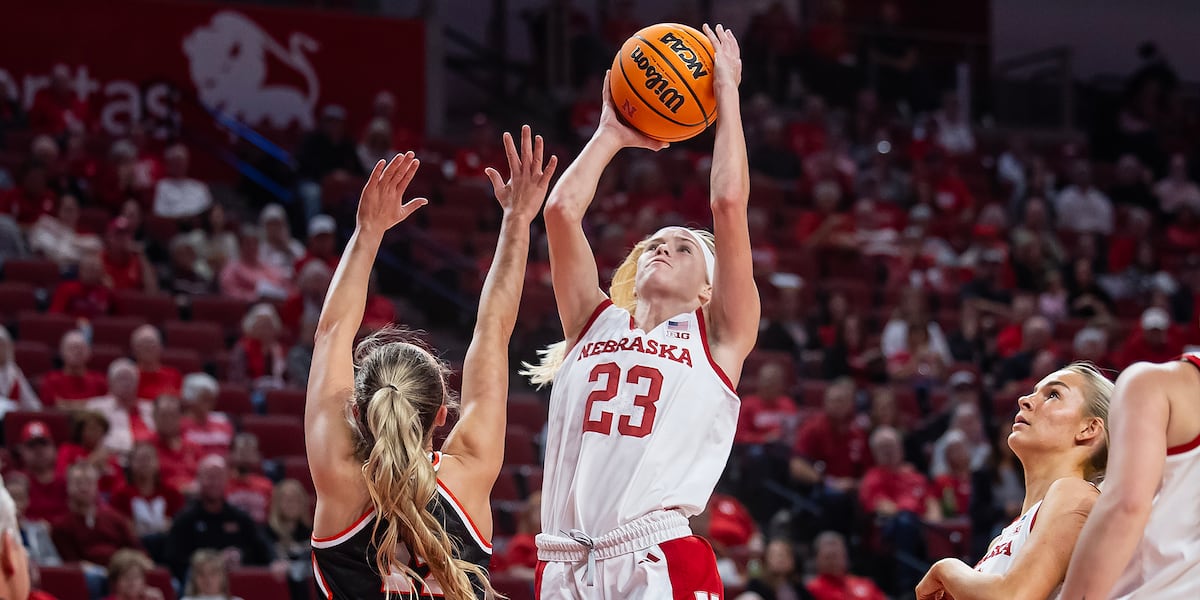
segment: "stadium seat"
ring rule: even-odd
[[[65,413],[54,411],[31,411],[17,410],[8,412],[5,416],[3,424],[4,436],[6,443],[11,446],[17,443],[21,429],[28,421],[41,420],[46,424],[57,444],[69,439],[70,429],[70,423],[69,416]]]
[[[541,432],[547,419],[548,406],[535,396],[531,398],[519,398],[511,396],[507,406],[508,422],[509,426],[518,426],[530,432]]]
[[[286,388],[266,391],[265,397],[267,415],[286,415],[302,418],[304,414],[306,395],[305,390]]]
[[[530,465],[538,463],[532,434],[519,428],[511,428],[506,434],[505,443],[505,452],[504,465]]]
[[[128,341],[124,344],[119,346],[108,344],[102,344],[93,346],[88,364],[89,368],[106,374],[109,366],[116,359],[129,356],[128,349]]]
[[[253,414],[254,410],[248,390],[240,385],[228,383],[221,383],[219,389],[214,409],[231,417]]]
[[[229,576],[229,594],[247,599],[278,599],[289,598],[290,593],[286,581],[277,579],[267,568],[257,567],[241,567],[230,571]]]
[[[505,466],[501,471],[493,486],[491,494],[491,500],[496,501],[519,501],[524,500],[524,496],[519,488],[517,478],[520,466]]]
[[[258,438],[260,451],[264,459],[275,459],[287,456],[305,456],[305,443],[302,422],[299,418],[292,416],[258,415],[247,415],[242,418],[241,431],[255,434]]]
[[[176,220],[154,216],[155,215],[151,214],[146,216],[144,223],[144,229],[149,239],[158,242],[164,246],[168,244],[178,231],[178,224]]]
[[[248,302],[222,296],[200,296],[192,299],[190,311],[191,321],[207,321],[216,323],[223,327],[227,332],[240,332],[241,322],[247,311],[249,306]]]
[[[203,363],[198,352],[189,349],[168,347],[163,350],[161,361],[164,365],[170,366],[175,368],[183,374],[193,373],[203,370]]]
[[[130,316],[106,316],[98,317],[91,322],[92,328],[92,344],[102,344],[123,347],[129,347],[131,342],[131,336],[134,330],[148,322],[144,317],[128,315]]]
[[[53,347],[57,347],[63,335],[67,332],[77,327],[76,320],[66,315],[49,313],[23,312],[18,315],[17,326],[17,337],[22,340],[42,342]]]
[[[498,573],[490,575],[490,580],[496,591],[505,596],[511,600],[534,600],[533,582],[527,578],[513,575],[506,573]]]
[[[970,560],[972,538],[970,520],[964,517],[948,519],[936,524],[925,523],[924,528],[924,537],[928,556],[935,560],[951,557],[966,561]]]
[[[24,282],[40,288],[53,289],[60,280],[60,269],[58,264],[51,260],[31,258],[32,259],[11,259],[4,261],[3,266],[4,281],[9,282]]]
[[[199,353],[203,356],[210,357],[225,349],[225,334],[220,325],[213,322],[187,322],[175,320],[170,320],[163,323],[163,330],[167,346],[177,348],[189,349]]]
[[[146,581],[149,586],[157,589],[163,594],[163,600],[176,600],[177,598],[170,573],[167,569],[160,567],[156,567],[146,573]]]
[[[79,228],[82,230],[90,233],[99,234],[104,234],[112,217],[107,208],[98,206],[85,206],[80,209]]]
[[[13,348],[15,362],[22,371],[26,378],[30,380],[52,370],[54,354],[50,346],[40,342],[20,340],[14,343]]]
[[[175,297],[165,294],[149,294],[135,290],[117,290],[114,294],[114,314],[122,316],[135,315],[144,319],[156,325],[160,325],[165,321],[178,318],[179,309]]]
[[[18,314],[24,311],[37,311],[37,298],[35,288],[27,282],[5,282],[0,283],[0,323],[9,324],[15,322]]]
[[[85,575],[81,567],[72,565],[55,567],[45,566],[39,566],[41,583],[39,589],[48,593],[60,599],[84,599],[89,598],[89,592]]]
[[[288,456],[282,458],[280,461],[283,468],[284,477],[297,480],[305,487],[310,494],[315,494],[315,488],[307,460],[305,456]]]

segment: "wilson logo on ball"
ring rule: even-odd
[[[630,55],[638,69],[644,73],[645,77],[644,87],[655,93],[661,103],[673,113],[677,113],[684,103],[686,98],[677,90],[667,84],[670,83],[662,73],[654,66],[650,64],[650,60],[645,56],[640,46],[635,46]]]
[[[682,62],[686,65],[686,69],[691,72],[693,79],[698,79],[708,74],[695,51],[685,44],[684,40],[678,37],[672,32],[668,32],[660,38],[660,41],[669,45],[669,49],[679,57]]]

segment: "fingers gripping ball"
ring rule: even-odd
[[[713,81],[713,47],[703,33],[685,25],[666,23],[651,26],[641,30],[625,42],[614,61],[609,79],[611,97],[616,111],[624,122],[651,138],[666,142],[676,142],[694,137],[715,122],[717,115]]]

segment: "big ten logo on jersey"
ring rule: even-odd
[[[604,379],[604,387],[593,391],[588,395],[585,407],[583,431],[608,435],[612,433],[614,414],[620,411],[620,416],[617,420],[617,434],[624,436],[642,438],[652,433],[656,410],[656,403],[660,398],[663,376],[659,369],[642,365],[633,366],[624,374],[618,364],[611,362],[595,365],[589,375],[589,383],[597,383]],[[628,393],[621,394],[622,398],[617,398],[623,384],[630,386],[635,394],[631,402],[627,401]],[[606,404],[618,399],[611,406],[617,410],[607,410]]]
[[[423,597],[430,596],[443,597],[444,591],[433,577],[427,564],[418,557],[413,557],[402,544],[397,550],[397,557],[400,562],[404,563],[422,578],[418,587],[410,576],[394,568],[388,576],[384,578],[381,591],[385,593],[393,593],[404,594],[406,598],[416,593]]]

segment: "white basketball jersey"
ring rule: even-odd
[[[729,381],[709,356],[702,309],[674,316],[647,333],[635,327],[631,314],[606,300],[595,310],[555,377],[549,411],[542,504],[542,531],[554,533],[579,529],[596,538],[651,511],[676,508],[689,517],[702,512],[726,464],[736,428],[741,403]]]
[[[1142,539],[1129,563],[1114,588],[1112,598],[1123,600],[1159,599],[1166,600],[1200,598],[1200,435],[1190,443],[1169,449],[1164,462],[1161,484],[1155,497]],[[1190,355],[1184,358],[1200,369],[1200,358]]]
[[[975,566],[975,570],[982,573],[1000,575],[1006,574],[1011,569],[1016,557],[1020,552],[1027,541],[1037,518],[1037,514],[1042,502],[1039,501],[1023,514],[1003,529],[1001,533],[993,540],[984,556]]]

